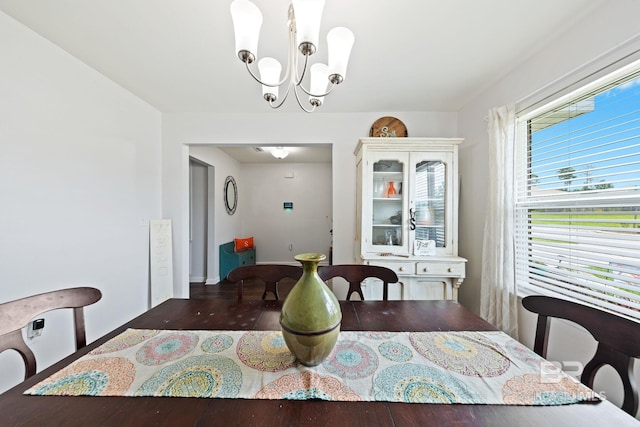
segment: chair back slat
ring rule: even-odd
[[[282,279],[287,278],[298,280],[302,276],[303,270],[301,266],[288,265],[284,264],[257,264],[237,267],[230,272],[227,277],[228,280],[237,283],[237,296],[238,300],[242,300],[243,296],[243,286],[245,280],[254,279],[260,280],[264,282],[265,288],[261,299],[265,299],[268,293],[272,293],[277,301],[279,299],[278,288],[278,284]]]
[[[383,282],[383,300],[388,300],[388,283],[397,283],[398,277],[394,271],[386,267],[360,264],[335,264],[337,265],[321,266],[318,271],[319,276],[325,281],[339,276],[349,282],[349,288],[347,292],[346,300],[349,300],[354,292],[358,294],[361,300],[364,300],[361,283],[368,278],[377,278]]]

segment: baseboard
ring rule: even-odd
[[[212,278],[207,278],[205,285],[214,285],[220,282],[219,275],[218,277]]]
[[[207,278],[206,277],[190,276],[189,279],[190,283],[200,283],[205,282]]]

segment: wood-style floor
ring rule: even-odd
[[[237,288],[235,283],[225,280],[213,285],[206,285],[203,283],[190,283],[190,299],[196,299],[208,298],[217,299],[224,299],[237,300]],[[264,284],[258,280],[249,280],[244,282],[243,289],[243,299],[261,299],[264,289]],[[279,283],[278,287],[279,299],[284,300],[296,281],[292,279],[285,278]],[[274,299],[272,294],[268,294],[266,299]]]

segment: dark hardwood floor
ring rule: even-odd
[[[197,299],[208,298],[219,299],[226,299],[237,300],[237,288],[235,283],[224,280],[214,285],[206,285],[203,283],[190,283],[190,299]],[[264,289],[264,283],[258,280],[247,280],[243,286],[243,299],[261,299]],[[293,279],[284,278],[278,285],[278,291],[280,299],[284,300],[291,289],[297,282]],[[274,299],[272,294],[268,294],[266,299]]]

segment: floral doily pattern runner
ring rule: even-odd
[[[507,405],[556,405],[599,400],[598,395],[561,371],[549,369],[552,365],[502,332],[342,332],[332,353],[322,364],[311,368],[299,364],[288,350],[279,331],[186,331],[129,329],[26,391],[31,395],[155,396],[262,399],[317,399],[343,401],[382,401],[420,403],[498,404]]]

